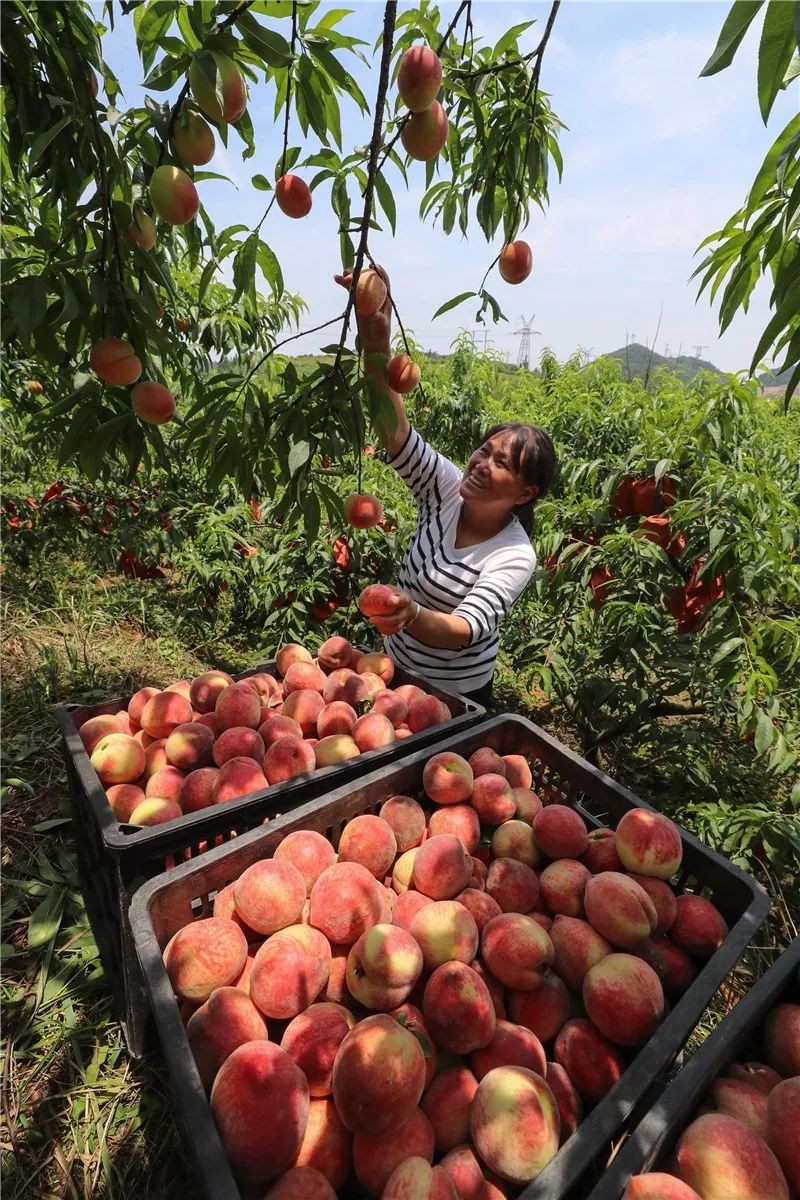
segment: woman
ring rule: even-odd
[[[397,427],[381,436],[388,460],[414,494],[418,510],[417,526],[401,566],[396,608],[392,616],[371,618],[385,638],[385,649],[397,665],[414,670],[436,685],[483,703],[490,700],[501,621],[529,581],[537,560],[529,539],[533,524],[533,506],[550,488],[556,468],[556,454],[549,435],[532,425],[508,423],[490,429],[463,471],[431,447],[409,424],[402,397],[390,389],[375,354],[388,361],[391,353],[391,302],[388,294],[382,310],[373,316],[358,318],[361,344],[372,375],[389,397],[397,417]],[[335,280],[349,288],[349,272]],[[381,267],[376,268],[389,290],[389,279]]]

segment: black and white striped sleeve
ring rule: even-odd
[[[530,554],[521,553],[518,548],[510,548],[486,564],[472,589],[453,611],[452,615],[462,617],[468,624],[471,632],[467,646],[494,635],[500,622],[504,618],[531,578],[535,565],[535,556],[531,548]]]
[[[433,449],[414,428],[410,426],[408,435],[402,447],[393,455],[387,458],[387,464],[394,468],[407,485],[418,501],[424,499],[438,483],[441,492],[445,487],[456,487],[460,485],[462,473],[454,464]]]

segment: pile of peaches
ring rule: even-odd
[[[499,1200],[538,1176],[589,1110],[611,1091],[640,1047],[654,1034],[668,1009],[727,936],[727,924],[713,903],[699,895],[676,893],[669,882],[681,866],[682,844],[678,828],[661,813],[632,808],[613,829],[588,830],[579,812],[563,803],[542,804],[526,757],[481,746],[467,759],[448,749],[433,754],[424,765],[418,795],[392,795],[346,824],[336,845],[312,829],[290,831],[270,857],[251,864],[216,894],[212,915],[180,927],[163,949],[164,962],[224,1148],[244,1195],[275,1200],[335,1200],[337,1194],[403,1200]]]

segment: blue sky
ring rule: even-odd
[[[738,315],[722,339],[706,294],[695,303],[694,249],[739,207],[770,144],[798,108],[798,84],[779,96],[766,129],[757,110],[756,67],[761,18],[757,19],[729,69],[709,79],[697,79],[729,10],[729,3],[564,0],[545,57],[541,84],[568,130],[561,132],[564,182],[551,181],[551,203],[545,215],[535,208],[525,235],[534,251],[534,271],[525,283],[514,288],[492,275],[489,283],[510,321],[488,328],[488,344],[513,362],[519,345],[519,317],[535,317],[534,360],[545,345],[562,358],[581,348],[594,354],[624,346],[626,340],[653,343],[663,305],[657,352],[700,352],[725,371],[745,369],[768,316],[768,286],[760,284],[748,313]],[[424,190],[424,164],[411,164],[408,191],[396,175],[397,232],[370,235],[371,250],[389,271],[402,321],[424,347],[444,353],[461,328],[477,329],[471,302],[432,321],[433,312],[451,295],[476,288],[501,244],[487,245],[476,225],[466,240],[419,221],[419,202]],[[291,221],[274,208],[261,231],[280,257],[287,286],[301,294],[310,307],[301,327],[315,326],[342,310],[332,275],[339,267],[337,223],[322,187],[306,220]],[[201,182],[202,200],[218,228],[238,220],[253,226],[263,211],[266,196],[250,186],[256,171],[271,176],[282,145],[282,124],[273,120],[274,89],[262,83],[251,88],[249,108],[256,132],[256,156],[242,163],[235,133],[209,167],[227,174],[232,182]],[[522,38],[525,50],[536,46],[551,6],[532,0],[474,0],[475,32],[493,43],[507,27],[535,17],[537,24]],[[106,57],[120,79],[127,103],[142,103],[141,72],[130,18],[118,17],[117,29],[104,40]],[[383,5],[372,1],[345,5],[353,11],[338,28],[368,41],[368,55],[381,25]],[[350,101],[342,100],[344,146],[367,142],[370,126]],[[354,72],[367,97],[375,93],[377,61],[370,72],[352,59]],[[293,343],[294,352],[313,352],[332,338],[324,331]],[[457,6],[442,3],[443,19],[448,21]],[[275,22],[288,37],[288,22]]]

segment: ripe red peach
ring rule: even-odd
[[[712,1113],[700,1116],[685,1130],[678,1143],[676,1157],[679,1177],[706,1200],[721,1200],[735,1196],[737,1200],[789,1200],[789,1189],[779,1163],[773,1153],[755,1132],[732,1118],[721,1114]]]
[[[800,1145],[798,1141],[797,1132],[800,1127],[800,1076],[796,1075],[779,1083],[769,1094],[768,1101],[766,1140],[782,1167],[787,1180],[794,1191],[800,1193]]]
[[[221,767],[229,760],[237,757],[252,758],[260,767],[264,756],[264,743],[257,730],[243,726],[239,727],[235,726],[224,729],[213,742],[212,752],[213,760],[217,767]]]
[[[401,895],[413,887],[413,873],[414,863],[418,847],[414,847],[410,850],[405,852],[398,857],[393,867],[391,885],[397,895]]]
[[[481,835],[480,824],[477,814],[472,806],[465,804],[455,804],[434,811],[429,818],[428,827],[429,836],[440,834],[451,834],[459,839],[468,853],[472,855],[478,847]]]
[[[507,754],[502,756],[505,767],[505,775],[512,789],[520,787],[528,789],[532,787],[533,778],[529,764],[523,755],[515,754]]]
[[[697,1192],[674,1176],[663,1172],[648,1172],[647,1174],[632,1176],[629,1180],[621,1200],[701,1200]]]
[[[123,733],[127,732],[123,727],[117,715],[107,714],[102,714],[97,716],[90,718],[80,726],[79,735],[85,750],[90,757],[97,743],[110,733]]]
[[[677,903],[676,896],[669,884],[663,880],[643,875],[634,874],[630,875],[643,889],[649,896],[655,906],[657,915],[657,923],[653,932],[657,934],[666,934],[671,928],[677,915]]]
[[[425,970],[430,972],[445,962],[456,961],[471,963],[476,954],[479,942],[479,932],[475,919],[466,907],[456,900],[435,902],[421,908],[412,921],[410,933],[421,949]]]
[[[583,897],[587,881],[591,878],[589,870],[581,863],[574,859],[567,858],[556,860],[543,870],[539,879],[542,900],[551,913],[577,917],[583,914]]]
[[[563,1068],[582,1097],[591,1103],[599,1102],[621,1078],[625,1070],[625,1063],[619,1051],[589,1020],[575,1019],[566,1022],[557,1035],[554,1046],[554,1060]]]
[[[506,776],[506,766],[501,756],[491,747],[484,746],[479,748],[470,755],[468,761],[475,778],[490,773]]]
[[[410,729],[406,726],[401,725],[396,728],[395,733],[395,740],[402,740],[413,735]]]
[[[274,697],[282,694],[282,685],[275,676],[265,672],[260,672],[240,678],[239,682],[255,691],[259,698],[263,708]]]
[[[286,737],[291,737],[303,740],[303,735],[301,727],[294,719],[279,713],[273,713],[270,717],[261,723],[257,731],[266,749],[270,748],[275,742]]]
[[[134,383],[141,376],[142,365],[132,346],[124,339],[109,337],[101,340],[92,347],[89,359],[90,368],[100,379],[112,386],[127,386]]]
[[[128,819],[128,823],[146,827],[165,823],[174,820],[183,815],[180,806],[176,801],[160,797],[147,797],[133,809]]]
[[[219,694],[227,687],[234,683],[232,677],[224,671],[218,670],[211,670],[193,679],[190,686],[190,701],[194,709],[202,713],[214,712]]]
[[[610,1041],[622,1046],[637,1046],[647,1041],[659,1024],[664,1014],[664,994],[656,972],[643,960],[633,955],[613,953],[605,957],[588,971],[583,980],[582,991],[584,1006],[591,1021]]]
[[[366,752],[384,747],[393,743],[395,739],[394,727],[389,718],[377,713],[368,713],[358,718],[353,726],[351,736],[361,752]]]
[[[233,882],[222,888],[214,897],[213,912],[214,917],[224,917],[237,923],[244,931],[248,944],[248,954],[252,953],[249,947],[263,936],[248,926],[237,913],[233,893]]]
[[[400,1163],[392,1173],[381,1196],[381,1200],[461,1200],[449,1177],[441,1166],[431,1166],[426,1159],[419,1156],[411,1156]]]
[[[656,926],[658,919],[656,908],[647,893],[629,876],[616,872],[603,872],[590,878],[584,892],[584,905],[587,919],[594,929],[605,937],[614,945],[623,949],[634,949],[643,939],[648,938]]]
[[[365,813],[349,821],[342,832],[338,847],[339,861],[360,863],[377,879],[382,879],[391,868],[397,853],[397,843],[390,825],[380,817]]]
[[[495,858],[489,866],[486,882],[486,893],[494,899],[504,913],[527,913],[537,906],[539,898],[539,884],[535,872],[524,863],[512,858]]]
[[[767,1064],[756,1062],[747,1062],[745,1063],[734,1063],[729,1066],[728,1071],[729,1077],[745,1082],[768,1096],[772,1090],[781,1080],[781,1075]]]
[[[320,1002],[324,1001],[340,1004],[350,1009],[355,1006],[355,1002],[347,986],[346,979],[346,969],[350,946],[331,945],[332,955],[330,973],[325,985],[318,998]],[[304,921],[306,912],[304,905]]]
[[[325,705],[318,715],[316,732],[319,739],[338,734],[350,734],[357,719],[357,713],[350,705],[342,701],[335,701]]]
[[[120,823],[128,822],[132,813],[145,799],[145,793],[140,786],[131,783],[112,785],[106,789],[106,797],[113,814]]]
[[[770,1011],[766,1018],[763,1034],[763,1043],[768,1064],[785,1077],[800,1075],[800,1005],[788,1002],[779,1004]]]
[[[276,658],[276,667],[280,676],[284,677],[292,664],[300,662],[312,663],[313,659],[311,653],[304,647],[295,643],[290,643],[281,647],[277,653]]]
[[[511,792],[516,805],[515,818],[531,825],[538,814],[542,811],[543,805],[537,794],[529,788],[521,787],[514,787]]]
[[[442,79],[442,69],[440,59],[428,45],[414,45],[405,52],[400,62],[397,77],[397,87],[403,103],[413,112],[421,112],[427,109],[436,98],[440,88]]]
[[[190,771],[210,764],[212,757],[213,734],[207,727],[196,722],[190,722],[178,726],[170,733],[165,742],[165,753],[168,760],[172,765],[185,771]]]
[[[312,1004],[292,1019],[286,1028],[280,1041],[280,1045],[298,1065],[306,1077],[311,1097],[324,1097],[331,1094],[333,1066],[340,1044],[355,1022],[353,1014],[340,1004],[325,1002]]]
[[[583,1106],[580,1095],[563,1067],[556,1063],[548,1062],[546,1068],[545,1079],[554,1097],[558,1108],[560,1120],[560,1145],[564,1143],[575,1131],[583,1116]]]
[[[464,1067],[447,1068],[437,1075],[423,1096],[421,1107],[431,1124],[437,1153],[444,1154],[469,1140],[469,1115],[470,1107],[478,1086],[478,1081],[472,1071]]]
[[[480,959],[476,958],[469,966],[477,973],[488,989],[494,1009],[496,1019],[504,1021],[507,1017],[505,1005],[505,990],[503,984],[496,979]]]
[[[263,770],[269,785],[275,785],[300,776],[312,773],[316,766],[315,750],[303,739],[289,736],[280,739],[270,746],[263,758]]]
[[[363,529],[374,527],[383,519],[383,508],[380,502],[374,495],[366,493],[353,493],[344,502],[344,517],[353,528]],[[365,306],[370,306],[375,302],[373,298],[368,298],[374,291],[370,292],[368,281],[372,276],[382,288],[385,297],[385,286],[375,273],[369,270],[361,274],[357,287],[358,298],[357,305],[363,306],[358,310],[363,315]],[[383,301],[379,301],[376,308],[369,307],[369,312],[376,312]]]
[[[127,706],[127,711],[130,718],[137,726],[141,726],[141,720],[142,712],[147,702],[155,696],[159,694],[159,689],[154,687],[145,687],[134,693]]]
[[[255,1005],[267,1017],[278,1020],[288,1020],[308,1008],[320,995],[330,972],[332,954],[328,942],[320,932],[307,925],[298,924],[287,927],[269,937],[258,950],[254,958],[250,980],[250,995]]]
[[[469,912],[475,923],[480,935],[488,921],[501,914],[502,910],[496,900],[484,891],[473,888],[467,888],[456,896],[455,900]]]
[[[362,865],[352,862],[339,862],[324,870],[310,892],[310,924],[323,932],[331,943],[350,946],[370,927],[382,919],[382,900],[380,886],[374,876]]]
[[[377,1136],[400,1124],[409,1117],[418,1104],[425,1084],[425,1058],[417,1038],[401,1026],[392,1015],[378,1014],[358,1022],[341,1043],[333,1068],[333,1096],[343,1123],[355,1134]]]
[[[318,653],[318,662],[321,667],[334,670],[346,667],[350,664],[353,648],[351,644],[345,637],[335,636],[326,640],[320,647]]]
[[[395,730],[406,722],[408,707],[407,703],[392,690],[387,687],[373,697],[372,713],[386,716],[391,722]]]
[[[293,691],[302,690],[312,690],[322,695],[326,677],[320,668],[314,663],[296,662],[289,667],[283,680],[284,693],[287,698]]]
[[[525,1027],[537,1036],[541,1042],[551,1042],[569,1018],[570,1008],[570,997],[564,982],[552,971],[547,971],[538,987],[531,991],[510,991],[507,996],[510,1017],[517,1024]]]
[[[352,738],[346,734],[329,735],[319,740],[314,747],[315,761],[318,768],[335,765],[360,755],[360,750]]]
[[[267,1038],[266,1021],[246,994],[234,986],[223,986],[214,990],[206,1001],[191,1016],[186,1027],[188,1041],[204,1087],[209,1091],[221,1065],[237,1047],[249,1041]]]
[[[289,861],[299,870],[305,881],[307,896],[311,893],[314,884],[324,870],[336,862],[336,853],[330,842],[320,834],[311,830],[297,830],[287,835],[280,843],[274,853],[274,861]]]
[[[525,240],[517,240],[505,245],[500,253],[498,265],[499,272],[504,281],[511,284],[518,284],[524,281],[530,274],[532,267],[533,257],[530,245]]]
[[[179,998],[197,1003],[204,1003],[216,988],[227,986],[239,976],[247,956],[247,943],[244,932],[233,920],[216,917],[197,919],[178,930],[170,940],[164,952],[164,963],[173,989]]]
[[[368,681],[349,668],[345,668],[333,672],[326,678],[322,694],[326,704],[338,702],[346,703],[358,713],[362,713],[371,699],[371,689]]]
[[[535,840],[533,829],[529,823],[516,819],[509,819],[497,827],[492,835],[491,848],[493,859],[513,859],[531,868],[539,866],[541,862],[541,856]]]
[[[233,727],[247,727],[257,729],[261,721],[261,702],[255,691],[244,683],[233,683],[220,692],[214,711],[218,730],[220,732]]]
[[[497,1067],[510,1066],[521,1066],[543,1077],[546,1070],[546,1057],[540,1039],[526,1027],[504,1020],[498,1020],[493,1039],[486,1047],[472,1052],[469,1059],[471,1070],[479,1081],[490,1071]]]
[[[268,787],[268,782],[261,769],[251,758],[237,757],[228,761],[220,768],[212,788],[213,804],[222,804]]]
[[[435,99],[429,107],[419,112],[412,112],[401,127],[400,140],[407,153],[416,160],[427,162],[436,156],[447,141],[448,133],[448,119],[444,109]]]
[[[434,903],[430,898],[414,890],[408,890],[398,894],[395,902],[392,919],[395,924],[409,931],[414,918],[421,909]]]
[[[622,872],[623,868],[616,849],[616,835],[614,831],[606,828],[599,828],[589,831],[587,848],[581,856],[581,860],[592,874],[598,874],[605,871]]]
[[[438,1065],[438,1058],[436,1048],[426,1027],[421,1009],[408,1000],[391,1011],[390,1015],[415,1036],[423,1052],[425,1063],[425,1088],[429,1087],[437,1071]],[[415,993],[420,990],[417,986]]]
[[[454,1187],[459,1200],[505,1200],[508,1194],[503,1184],[503,1190],[495,1183],[496,1175],[490,1181],[484,1173],[484,1169],[470,1144],[462,1144],[447,1153],[441,1160],[440,1168],[446,1172]]]
[[[233,882],[233,896],[236,910],[242,919],[253,929],[263,935],[268,935],[298,922],[306,896],[306,883],[302,874],[292,862],[274,858],[262,860],[251,865]]]
[[[471,856],[472,868],[472,874],[468,884],[468,889],[484,892],[488,873],[488,867],[482,858],[477,857],[477,852]]]
[[[241,1045],[227,1058],[217,1074],[211,1094],[211,1107],[225,1152],[238,1175],[246,1181],[262,1184],[289,1168],[300,1146],[308,1118],[309,1094],[305,1077],[289,1055],[269,1041],[258,1040]]]
[[[267,1193],[263,1200],[336,1200],[336,1193],[326,1177],[316,1170],[306,1166],[294,1166],[280,1176]]]
[[[516,811],[516,803],[513,796],[511,786],[505,777],[494,773],[487,773],[478,777],[473,784],[471,802],[483,824],[496,826],[513,819]]]
[[[740,1121],[751,1128],[765,1140],[767,1133],[767,1117],[768,1097],[762,1092],[745,1082],[720,1075],[711,1085],[711,1096],[717,1111]]]
[[[623,865],[628,871],[661,879],[669,879],[676,873],[682,860],[682,843],[678,828],[672,821],[661,813],[642,808],[635,808],[626,813],[618,823],[616,829],[616,848]]]
[[[397,686],[394,690],[395,694],[399,696],[405,701],[408,706],[416,699],[424,698],[426,694],[422,688],[412,684],[404,684]]]
[[[359,315],[368,316],[375,314],[380,310],[386,299],[387,291],[386,284],[377,271],[367,268],[360,273],[356,288],[356,307]]]
[[[149,779],[153,774],[169,765],[165,751],[166,739],[154,739],[145,749],[145,767],[143,775],[145,780]]]
[[[146,764],[145,749],[130,735],[119,732],[107,734],[96,743],[91,755],[91,763],[101,782],[105,785],[131,783],[142,777]]]
[[[677,915],[670,929],[670,940],[693,956],[701,958],[709,958],[719,947],[728,935],[728,926],[718,909],[709,901],[703,897],[687,893],[676,897]]]
[[[473,969],[464,963],[454,961],[445,963],[435,969],[428,980],[424,990],[423,1009],[425,1024],[438,1049],[454,1054],[464,1055],[489,1044],[494,1034],[496,1023],[495,1010],[487,985]]]
[[[413,880],[415,888],[434,900],[452,899],[465,888],[472,874],[471,860],[460,840],[452,835],[440,834],[429,838],[417,848],[414,861]]]
[[[317,731],[318,718],[326,705],[320,692],[307,689],[297,689],[289,693],[283,703],[282,715],[297,721],[301,728],[303,736],[314,736]]]
[[[577,992],[581,990],[586,973],[613,951],[612,944],[584,920],[567,916],[559,915],[555,919],[549,933],[554,949],[554,969],[567,985]]]
[[[388,798],[381,807],[379,816],[388,823],[395,836],[397,851],[399,855],[419,845],[424,837],[426,825],[424,811],[417,801],[410,797],[402,795],[397,795]]]
[[[323,1099],[311,1098],[307,1124],[298,1150],[294,1159],[294,1166],[305,1166],[313,1168],[323,1175],[334,1190],[342,1189],[350,1173],[352,1136],[343,1124],[332,1099],[327,1097]]]
[[[192,719],[197,723],[203,725],[211,731],[212,737],[216,737],[218,731],[215,716],[213,712],[205,713],[199,713],[195,712]],[[142,731],[142,736],[147,739],[149,736]],[[143,744],[147,746],[146,740]]]
[[[418,386],[421,376],[420,366],[407,354],[403,353],[393,357],[387,364],[387,376],[390,389],[403,395],[409,394]]]
[[[409,703],[406,721],[410,730],[415,733],[442,723],[450,719],[450,712],[446,705],[436,697],[431,695],[427,695],[413,700]]]
[[[472,1140],[482,1160],[503,1179],[520,1185],[534,1179],[554,1157],[559,1148],[559,1112],[552,1093],[542,1077],[527,1069],[517,1066],[494,1067],[480,1082],[470,1111],[470,1121]]]
[[[356,1134],[353,1143],[353,1164],[356,1177],[370,1197],[381,1197],[394,1169],[410,1157],[418,1157],[429,1163],[433,1161],[434,1147],[434,1136],[429,1119],[420,1108],[416,1108],[402,1124],[374,1137]]]
[[[543,853],[552,859],[569,858],[578,858],[588,848],[588,837],[585,822],[575,810],[560,804],[552,804],[547,807],[535,818],[533,826],[537,844]]]
[[[422,955],[419,947],[410,933],[393,924],[379,924],[368,930],[351,948],[347,959],[346,978],[347,986],[354,998],[365,1007],[375,1011],[391,1011],[407,998],[422,970]]]
[[[174,801],[178,804],[183,782],[185,778],[184,773],[171,766],[167,766],[155,772],[147,781],[145,789],[145,795],[148,799],[155,797]]]
[[[356,670],[360,675],[367,672],[376,674],[384,683],[388,687],[394,675],[395,667],[391,658],[386,654],[379,652],[371,652],[363,655],[359,660],[356,666]]]
[[[481,935],[481,956],[487,967],[500,982],[517,990],[530,990],[539,986],[547,969],[553,961],[554,949],[549,935],[531,918],[518,913],[505,912],[487,923]]]
[[[473,772],[467,760],[454,752],[446,750],[432,756],[424,765],[422,782],[426,795],[435,803],[441,805],[455,805],[469,799],[473,785]]]

